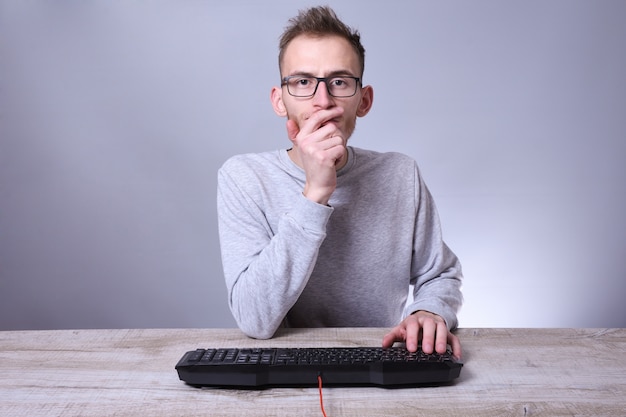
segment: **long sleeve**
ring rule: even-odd
[[[293,188],[282,178],[268,178],[273,174],[263,170],[262,166],[257,166],[234,159],[227,162],[218,172],[218,208],[219,230],[223,266],[231,311],[241,330],[249,336],[256,338],[271,338],[290,309],[298,299],[307,283],[316,262],[320,246],[326,236],[325,226],[333,210],[329,207],[318,205],[306,199],[301,193],[301,186],[292,182]],[[267,185],[271,185],[273,194],[270,198],[265,194]],[[264,202],[270,205],[280,205],[269,210],[258,202]],[[280,213],[275,219],[271,213]],[[285,174],[277,170],[278,175]]]
[[[457,313],[463,302],[461,290],[462,274],[460,262],[456,256],[443,241],[439,217],[432,197],[419,173],[417,166],[415,166],[416,212],[416,223],[413,258],[411,269],[411,282],[414,286],[414,300],[405,310],[405,316],[419,310],[426,310],[443,317],[450,330],[458,326]]]

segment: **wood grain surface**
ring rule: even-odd
[[[174,366],[184,352],[200,347],[364,346],[379,346],[387,329],[368,328],[338,329],[283,329],[271,340],[248,339],[238,329],[174,329],[11,331],[0,332],[0,416],[143,416],[147,417],[172,416],[322,416],[316,388],[287,388],[252,390],[193,388],[179,380]],[[448,386],[392,389],[380,388],[323,388],[324,406],[328,417],[345,416],[481,416],[626,416],[626,329],[498,329],[476,328],[456,331],[462,341],[464,366],[459,380]]]

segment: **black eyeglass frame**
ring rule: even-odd
[[[328,94],[333,97],[338,98],[346,98],[353,97],[357,92],[359,83],[362,85],[361,78],[352,76],[344,75],[335,75],[327,77],[319,77],[300,75],[285,76],[281,81],[281,86],[287,86],[287,90],[290,95],[294,97],[301,98],[308,98],[313,97],[316,93],[320,83],[323,81],[326,87]],[[345,96],[336,96],[331,93],[328,81],[337,78],[348,78],[356,80],[355,91],[351,95]],[[289,88],[288,81],[295,78],[315,79],[317,83],[313,91],[310,95],[296,95],[291,92]]]

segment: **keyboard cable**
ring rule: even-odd
[[[327,417],[327,415],[325,411],[323,403],[322,388],[322,380],[321,373],[318,373],[318,386],[319,392],[320,404],[321,410],[323,417]]]

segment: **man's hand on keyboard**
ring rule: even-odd
[[[448,344],[450,344],[454,357],[461,358],[461,346],[458,337],[451,333],[442,317],[426,311],[417,311],[403,320],[401,323],[392,329],[383,337],[383,348],[391,347],[395,341],[405,342],[407,349],[412,352],[416,351],[421,340],[421,344],[422,350],[426,353],[431,353],[435,351],[439,353],[445,353]]]

